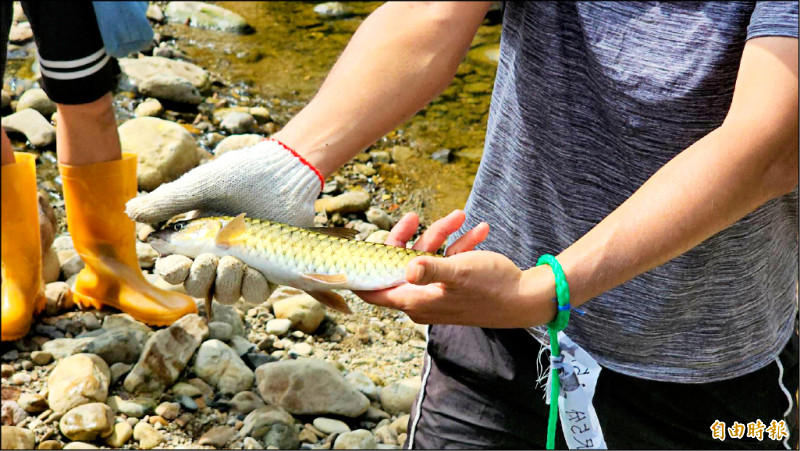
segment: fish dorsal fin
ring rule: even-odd
[[[303,278],[327,285],[341,285],[347,282],[347,278],[346,274],[324,274],[306,273],[301,275]]]
[[[309,230],[322,234],[338,238],[354,239],[359,232],[357,230],[348,228],[340,227],[315,227],[309,229]]]
[[[307,293],[321,303],[328,307],[343,313],[346,314],[351,314],[352,312],[342,296],[332,291],[311,291]]]
[[[241,213],[219,230],[215,238],[215,245],[225,248],[229,247],[236,238],[246,231],[246,224],[244,220],[245,216],[245,213]]]

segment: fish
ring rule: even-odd
[[[373,291],[389,288],[405,283],[406,266],[414,258],[424,255],[438,257],[442,255],[376,243],[354,240],[357,231],[348,228],[328,227],[304,228],[267,220],[248,217],[243,213],[237,216],[213,216],[175,222],[149,235],[146,240],[161,255],[178,254],[193,258],[207,252],[221,257],[232,256],[259,271],[273,284],[286,285],[303,290],[323,304],[343,313],[352,312],[343,297],[332,290],[337,289]]]

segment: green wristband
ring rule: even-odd
[[[555,280],[558,305],[556,317],[548,324],[548,328],[553,328],[556,332],[564,330],[567,327],[570,315],[570,297],[568,284],[562,268],[560,264],[554,256],[549,254],[544,254],[538,260],[536,265],[537,267],[543,264],[550,266],[553,272]]]

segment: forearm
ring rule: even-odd
[[[368,146],[409,118],[431,100],[449,84],[491,2],[471,3],[444,2],[440,3],[411,2],[407,3],[390,3],[380,7],[363,22],[311,102],[274,136],[299,152],[327,176]]]

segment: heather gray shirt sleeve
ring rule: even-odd
[[[483,157],[466,209],[467,221],[460,233],[486,220],[493,229],[480,248],[500,252],[524,269],[534,266],[541,253],[558,254],[594,227],[671,159],[722,124],[730,104],[746,39],[761,36],[797,36],[797,3],[790,2],[506,2],[499,63],[493,93]],[[585,316],[573,315],[566,333],[602,365],[628,375],[662,381],[701,383],[737,377],[762,368],[774,360],[793,332],[797,310],[798,212],[796,191],[772,200],[681,256],[585,303]]]

